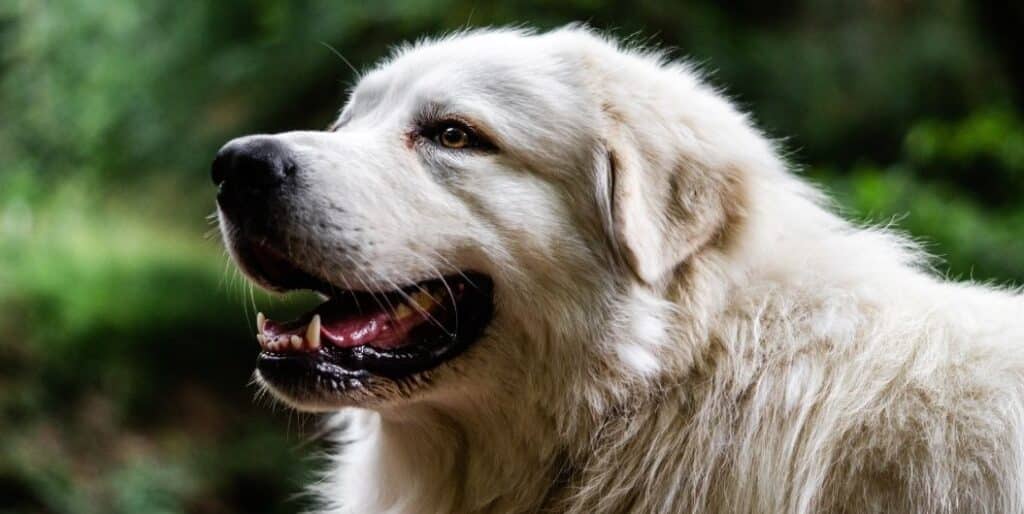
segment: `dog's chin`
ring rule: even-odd
[[[289,386],[281,383],[279,379],[267,379],[258,368],[254,374],[254,381],[263,393],[268,394],[277,401],[295,410],[314,413],[333,412],[349,407],[355,407],[371,409],[390,406],[414,399],[418,392],[427,388],[432,382],[423,376],[433,372],[425,372],[408,381],[423,382],[418,385],[400,385],[395,380],[371,376],[361,377],[358,387],[348,387],[336,388],[331,385],[311,386],[307,385]],[[326,379],[327,382],[338,379]]]
[[[299,410],[326,411],[352,406],[369,407],[408,399],[430,386],[438,370],[449,363],[483,336],[493,313],[493,283],[486,275],[470,271],[410,284],[391,291],[358,291],[342,289],[304,270],[281,252],[258,242],[232,243],[232,253],[242,270],[259,285],[280,292],[305,289],[318,292],[328,299],[293,321],[277,322],[258,314],[256,337],[261,350],[257,359],[255,377],[258,384],[282,401]]]

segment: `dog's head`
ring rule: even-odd
[[[575,380],[656,375],[666,357],[665,320],[673,315],[656,300],[683,264],[706,248],[721,244],[740,211],[743,162],[771,152],[738,112],[681,66],[664,65],[657,56],[622,49],[584,29],[573,27],[539,35],[507,30],[472,32],[406,48],[361,78],[336,122],[327,130],[248,136],[232,140],[219,151],[212,169],[224,238],[235,261],[258,284],[276,291],[310,289],[322,293],[326,302],[298,320],[278,323],[259,316],[258,380],[298,409],[328,410],[351,405],[381,407],[419,400],[453,401],[496,391],[567,387]]]

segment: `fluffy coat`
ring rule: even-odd
[[[368,275],[397,282],[429,274],[429,268],[483,270],[495,279],[497,314],[483,340],[430,376],[430,385],[410,395],[343,404],[333,419],[341,449],[315,490],[329,513],[813,513],[1024,513],[1024,302],[1018,292],[938,278],[912,241],[888,229],[855,226],[836,215],[816,189],[789,171],[772,144],[723,95],[704,84],[694,70],[659,53],[625,46],[582,27],[572,26],[542,34],[516,30],[472,31],[404,47],[361,79],[331,136],[300,132],[280,136],[306,153],[308,166],[376,177],[361,185],[325,171],[325,188],[311,188],[306,204],[327,206],[326,194],[346,207],[343,215],[326,207],[293,222],[291,244],[314,265],[350,282],[354,262]],[[498,143],[499,155],[477,158],[430,154],[373,131],[398,130],[425,102],[437,110],[463,110]],[[389,235],[334,255],[330,244],[371,236],[351,231],[355,223]],[[383,203],[394,219],[362,215]],[[309,220],[334,215],[330,232]]]

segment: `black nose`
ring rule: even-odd
[[[243,205],[246,201],[264,199],[282,186],[295,172],[295,164],[287,147],[274,137],[258,136],[229,142],[217,152],[211,167],[211,177],[215,185],[219,186],[218,199],[222,206],[232,206]]]

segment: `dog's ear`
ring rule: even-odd
[[[617,259],[627,265],[641,282],[655,284],[704,248],[725,241],[744,217],[745,191],[753,170],[783,170],[770,144],[726,98],[702,82],[695,71],[683,64],[669,62],[664,55],[623,47],[585,27],[572,26],[555,33],[578,61],[598,111],[594,112],[601,139],[597,156],[597,183],[603,226]]]
[[[599,164],[599,173],[605,173],[610,219],[605,224],[616,253],[622,258],[639,280],[649,284],[658,282],[696,252],[727,234],[728,225],[739,208],[737,173],[730,166],[698,161],[693,146],[699,143],[692,140],[687,128],[656,117],[638,121],[605,109],[608,119],[603,151],[600,157],[608,161]]]

